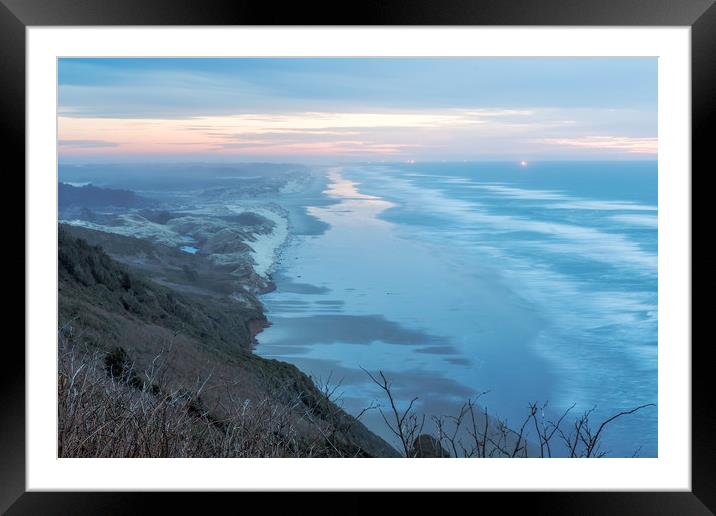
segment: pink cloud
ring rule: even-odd
[[[585,137],[567,138],[549,138],[538,140],[541,143],[593,149],[608,150],[612,150],[630,153],[643,154],[656,154],[658,150],[658,138],[641,138],[610,136],[583,136]]]

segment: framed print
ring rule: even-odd
[[[189,2],[152,2],[148,5],[2,0],[2,65],[7,152],[25,172],[25,350],[8,349],[9,368],[3,378],[2,506],[9,514],[138,511],[156,495],[137,491],[527,491],[519,501],[540,512],[711,514],[716,506],[707,377],[709,347],[691,342],[692,170],[705,156],[707,128],[712,124],[715,9],[710,1],[687,1],[677,10],[638,1],[623,3],[551,2],[367,4],[350,15],[304,9],[277,13],[248,4],[197,7]]]

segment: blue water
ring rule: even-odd
[[[355,413],[381,395],[361,368],[386,373],[401,401],[418,396],[418,410],[430,415],[452,413],[466,398],[489,390],[480,400],[491,412],[515,426],[525,417],[529,401],[548,401],[547,416],[555,415],[576,402],[575,413],[597,406],[592,419],[596,422],[622,410],[657,402],[657,162],[558,162],[552,163],[449,163],[347,166],[328,169],[327,203],[307,207],[308,213],[329,226],[322,234],[294,237],[276,273],[277,290],[263,297],[273,325],[260,335],[258,353],[292,362],[319,380],[341,383],[342,403]],[[657,409],[649,408],[613,422],[604,437],[604,449],[612,456],[657,456]],[[375,410],[364,416],[369,428],[391,439]]]

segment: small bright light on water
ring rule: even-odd
[[[523,167],[528,165],[528,162],[524,160],[522,160],[521,162],[520,160],[520,165],[523,166]]]

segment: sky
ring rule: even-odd
[[[61,58],[58,65],[58,145],[60,161],[70,163],[241,161],[296,162],[492,160],[655,159],[657,150],[657,58],[446,58],[202,58],[188,59],[144,58]]]

